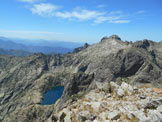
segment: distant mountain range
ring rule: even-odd
[[[10,50],[0,49],[0,55],[7,55],[20,56],[28,56],[32,54],[32,53],[21,50]]]
[[[32,40],[34,41],[28,40],[30,41],[26,40],[16,39],[11,39],[3,37],[0,37],[0,48],[5,50],[1,51],[4,53],[7,49],[7,54],[11,54],[16,52],[21,52],[22,50],[22,54],[28,54],[27,52],[32,53],[40,53],[49,54],[58,53],[62,54],[70,52],[72,52],[74,48],[79,47],[83,45],[82,43],[69,42],[57,41],[53,41],[37,40]],[[25,55],[21,55],[23,56]],[[24,53],[25,52],[27,53]]]

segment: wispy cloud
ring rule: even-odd
[[[137,14],[145,14],[147,12],[144,10],[140,10],[135,13]]]
[[[37,14],[41,16],[53,16],[55,11],[59,9],[60,7],[61,6],[57,6],[49,3],[41,3],[39,4],[34,4],[32,8],[30,8],[30,9],[33,14]]]
[[[109,20],[109,18],[107,17],[101,16],[97,18],[94,20],[95,25],[96,24],[99,24]]]
[[[74,10],[71,12],[56,12],[55,16],[60,17],[62,18],[71,20],[76,19],[80,21],[91,20],[96,24],[99,24],[104,22],[115,23],[121,24],[122,23],[127,23],[131,22],[128,20],[124,20],[126,19],[124,13],[120,11],[112,12],[108,13],[96,11],[93,11],[84,9],[80,9],[78,10]]]
[[[58,11],[58,9],[62,8],[59,6],[48,3],[41,3],[39,4],[34,4],[30,9],[33,14],[36,14],[42,16],[53,16],[65,19],[67,19],[71,20],[76,19],[80,21],[95,19],[100,16],[102,16],[106,13],[102,12],[101,12],[93,10],[82,9],[78,7],[73,9],[72,11]]]
[[[113,11],[107,12],[99,10],[95,10],[83,9],[79,7],[72,9],[72,11],[63,11],[60,6],[49,3],[40,3],[38,4],[33,4],[31,8],[30,9],[33,14],[37,14],[37,15],[45,17],[47,16],[56,17],[69,20],[87,21],[89,20],[93,21],[94,24],[99,24],[105,22],[119,24],[125,23],[129,23],[131,22],[130,18],[132,17],[130,16],[137,16],[142,14],[146,12],[143,10],[142,10],[135,12],[131,15],[122,11]],[[105,6],[101,5],[97,7],[103,7]]]
[[[125,23],[130,23],[130,20],[117,20],[113,21],[110,21],[110,23],[114,23],[118,24]]]
[[[111,15],[121,15],[125,13],[122,11],[112,11],[108,14]]]
[[[122,11],[102,11],[104,10],[99,8],[104,8],[107,6],[103,4],[101,4],[95,7],[97,8],[93,10],[86,9],[84,8],[85,9],[78,7],[74,8],[73,7],[71,11],[63,10],[63,8],[64,7],[49,3],[39,3],[37,4],[31,4],[31,7],[29,8],[32,13],[33,14],[34,14],[45,17],[55,17],[70,20],[86,21],[90,20],[95,24],[99,24],[105,22],[119,24],[125,23],[129,23],[132,21],[130,20],[136,18],[134,19],[140,18],[146,15],[146,11],[145,10],[141,10],[134,12],[130,13],[126,13]],[[32,3],[41,0],[19,0],[17,1]]]
[[[100,5],[99,5],[95,8],[103,8],[108,7],[106,5],[102,4]]]
[[[86,20],[95,19],[100,16],[102,16],[106,13],[101,12],[88,10],[84,9],[77,9],[79,10],[74,10],[71,12],[56,12],[56,15],[55,16],[67,19],[77,19],[81,21]]]
[[[149,13],[145,10],[139,10],[135,12],[130,15],[131,19],[134,20],[142,20],[149,16],[150,16]]]
[[[98,24],[102,23],[106,21],[112,23],[114,23],[112,22],[120,19],[120,17],[118,16],[104,16],[106,17],[102,16],[97,18],[96,19],[94,22],[94,23]]]
[[[16,0],[22,2],[33,3],[39,0]]]
[[[129,20],[128,19],[128,15],[121,11],[112,11],[108,13],[106,14],[108,15],[102,16],[101,16],[97,18],[96,19],[94,22],[94,23],[99,24],[104,22],[115,23],[117,24],[128,23],[131,21]]]

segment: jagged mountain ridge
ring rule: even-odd
[[[0,117],[5,121],[21,121],[21,118],[17,119],[15,115],[20,113],[18,112],[25,108],[27,112],[32,110],[31,114],[24,113],[21,117],[24,117],[26,121],[39,121],[49,119],[44,114],[48,111],[55,111],[60,109],[65,105],[66,101],[70,99],[72,95],[89,90],[89,89],[93,89],[93,84],[97,82],[108,82],[112,81],[121,82],[123,80],[131,84],[144,83],[150,83],[155,86],[160,86],[162,79],[161,75],[162,67],[162,51],[160,47],[161,43],[145,40],[133,43],[129,43],[123,42],[118,36],[114,35],[109,37],[105,37],[97,44],[91,45],[77,52],[63,55],[55,55],[51,56],[49,55],[37,54],[26,57],[0,56],[0,112]],[[52,108],[48,106],[44,107],[39,105],[43,98],[43,93],[56,85],[64,85],[65,89],[62,97]],[[39,111],[44,113],[41,117]]]

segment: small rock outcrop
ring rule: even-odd
[[[83,47],[75,48],[73,51],[73,53],[77,53],[87,48],[88,48],[89,44],[87,43],[85,43]]]

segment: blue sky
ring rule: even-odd
[[[162,40],[162,0],[1,0],[0,7],[0,36],[10,37],[15,38],[38,39],[55,40],[70,41],[81,42],[88,42],[90,43],[97,42],[104,36],[108,36],[113,34],[117,34],[124,40],[133,40],[131,41],[139,40],[147,38],[153,40],[158,41]]]

